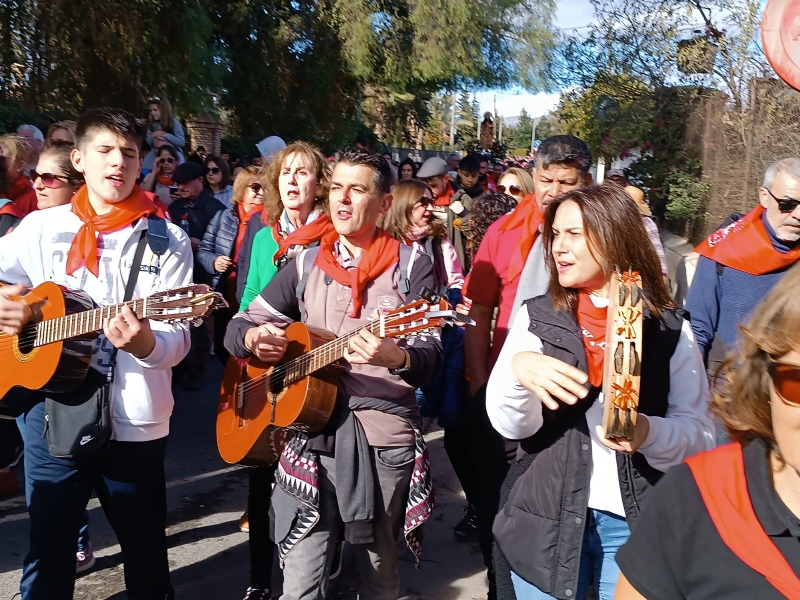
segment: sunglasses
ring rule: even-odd
[[[253,191],[253,193],[257,195],[263,191],[263,186],[259,183],[252,183],[247,187]]]
[[[503,185],[497,185],[496,187],[498,192],[503,193],[507,193],[513,196],[523,195],[523,191],[520,187],[516,185],[512,185],[507,187]]]
[[[215,167],[211,168],[207,168],[206,171],[207,174],[217,174],[220,172],[220,168],[218,167]]]
[[[175,161],[175,159],[171,157],[169,157],[165,158],[159,159],[158,163],[161,164],[167,163],[168,164],[173,164]]]
[[[73,142],[69,140],[59,139],[51,139],[48,144],[52,147],[60,147],[64,146],[69,147],[75,146]]]
[[[800,200],[795,199],[791,198],[777,198],[768,188],[764,188],[771,197],[777,202],[780,213],[790,213],[794,211],[800,204]]]
[[[800,366],[783,363],[769,363],[768,370],[776,393],[784,403],[791,406],[800,407]]]
[[[35,182],[35,181],[40,178],[46,187],[51,188],[61,187],[56,182],[62,182],[66,183],[70,180],[67,177],[58,175],[51,173],[40,173],[34,170],[30,172],[31,181]]]
[[[433,204],[433,200],[425,196],[423,196],[417,201],[417,205],[418,204],[425,207],[430,206]]]

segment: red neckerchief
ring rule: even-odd
[[[306,246],[309,244],[320,241],[324,238],[329,238],[334,242],[338,239],[338,235],[330,219],[327,214],[323,213],[313,221],[298,228],[286,237],[281,234],[278,222],[273,225],[273,237],[280,247],[273,256],[273,263],[277,264],[280,259],[294,246]]]
[[[0,215],[10,215],[15,217],[21,219],[25,216],[19,208],[13,201],[9,199],[0,209]],[[3,200],[0,198],[0,202]]]
[[[25,215],[38,209],[38,203],[36,194],[31,182],[28,178],[21,174],[17,178],[11,185],[7,196],[14,201],[20,211]]]
[[[753,275],[761,275],[773,272],[792,265],[800,259],[800,245],[783,254],[776,250],[762,221],[764,209],[759,205],[738,221],[713,233],[695,248],[696,252],[722,265]]]
[[[434,201],[434,206],[444,206],[446,207],[450,205],[452,196],[455,192],[451,182],[447,181],[447,187],[443,194],[437,197]]]
[[[516,207],[507,221],[500,227],[500,231],[509,231],[519,227],[523,228],[522,235],[520,242],[511,259],[509,266],[508,281],[515,281],[521,274],[528,256],[539,234],[539,230],[544,221],[544,217],[533,194],[527,194]]]
[[[164,175],[157,175],[156,178],[159,183],[165,186],[170,187],[174,186],[175,184],[173,180],[169,177]]]
[[[587,359],[587,365],[590,384],[594,387],[600,387],[603,382],[603,372],[605,352],[604,343],[606,338],[608,309],[603,307],[596,307],[587,292],[582,291],[578,293],[577,310],[577,320],[582,332],[582,339]]]
[[[709,515],[725,545],[746,565],[764,577],[776,589],[788,598],[800,598],[800,580],[785,558],[764,530],[754,510],[748,490],[742,446],[738,443],[731,443],[697,455],[686,460],[699,489]]]
[[[126,199],[113,204],[113,209],[104,215],[98,216],[89,201],[87,188],[84,184],[72,198],[72,212],[80,218],[83,223],[73,240],[68,253],[66,271],[70,275],[83,265],[97,277],[99,273],[97,242],[98,233],[106,234],[118,231],[135,223],[142,217],[157,213],[157,209],[155,205],[138,186],[134,187],[132,192]]]
[[[353,304],[353,309],[349,317],[358,319],[363,303],[363,292],[367,285],[399,261],[400,242],[389,235],[384,229],[376,228],[376,234],[369,248],[364,251],[357,266],[348,270],[339,263],[335,255],[335,240],[327,236],[321,240],[319,253],[315,262],[316,266],[343,286],[350,287]]]
[[[234,252],[232,257],[233,263],[232,268],[235,272],[235,269],[239,254],[245,237],[247,225],[252,217],[262,211],[263,211],[263,205],[255,205],[250,211],[245,212],[242,202],[237,203],[237,213],[239,217],[239,223],[236,240],[235,239]]]

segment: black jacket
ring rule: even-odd
[[[557,411],[544,410],[544,425],[536,434],[520,443],[519,461],[510,471],[519,475],[504,506],[495,519],[493,531],[498,547],[515,573],[548,595],[567,600],[573,599],[577,586],[592,468],[591,441],[585,414],[602,390],[592,387],[587,398],[571,406],[562,404]],[[639,409],[642,414],[662,417],[666,415],[670,385],[670,359],[679,341],[684,311],[675,308],[657,319],[646,314],[643,326],[642,372]],[[530,319],[529,330],[542,340],[544,354],[556,358],[587,372],[587,363],[579,326],[574,313],[554,312],[552,296],[548,295],[526,301]],[[632,456],[617,454],[619,480],[627,521],[632,524],[652,487],[663,474],[650,466],[643,455],[637,453]]]
[[[218,212],[225,209],[224,205],[204,189],[191,203],[182,198],[174,201],[169,207],[172,222],[179,226],[184,218],[189,222],[189,236],[202,241],[209,223]],[[214,273],[213,268],[210,273],[200,265],[195,264],[194,273],[194,283],[209,283]]]
[[[209,222],[196,255],[196,261],[208,273],[212,273],[211,284],[215,289],[219,287],[221,276],[214,268],[214,262],[218,256],[232,257],[236,238],[238,233],[239,221],[238,209],[235,204],[232,208],[224,210],[219,217],[216,216]]]

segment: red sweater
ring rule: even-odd
[[[13,183],[9,191],[8,197],[13,200],[24,216],[38,209],[38,204],[36,194],[31,182],[24,175],[20,175]]]

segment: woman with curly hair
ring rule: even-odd
[[[466,227],[467,239],[467,249],[471,260],[473,261],[483,238],[490,225],[506,214],[512,211],[517,206],[517,201],[514,197],[504,193],[496,192],[487,192],[476,198]]]
[[[800,266],[793,266],[752,314],[750,321],[741,328],[740,350],[729,357],[718,376],[711,409],[734,442],[693,458],[667,473],[639,517],[630,539],[619,551],[616,558],[622,573],[615,598],[619,600],[642,600],[646,598],[672,600],[800,598],[800,547],[800,435],[800,310]]]
[[[241,295],[241,304],[244,308],[260,293],[283,265],[303,248],[318,243],[324,235],[335,235],[335,231],[327,213],[328,207],[327,202],[330,174],[327,160],[318,148],[304,142],[294,142],[276,154],[266,168],[266,187],[264,197],[264,210],[259,221],[253,220],[247,230],[258,230],[252,234],[252,247],[246,259],[248,264],[239,270],[247,279]]]
[[[409,157],[406,158],[398,164],[398,177],[400,181],[404,181],[414,179],[416,179],[418,168],[415,162]]]

